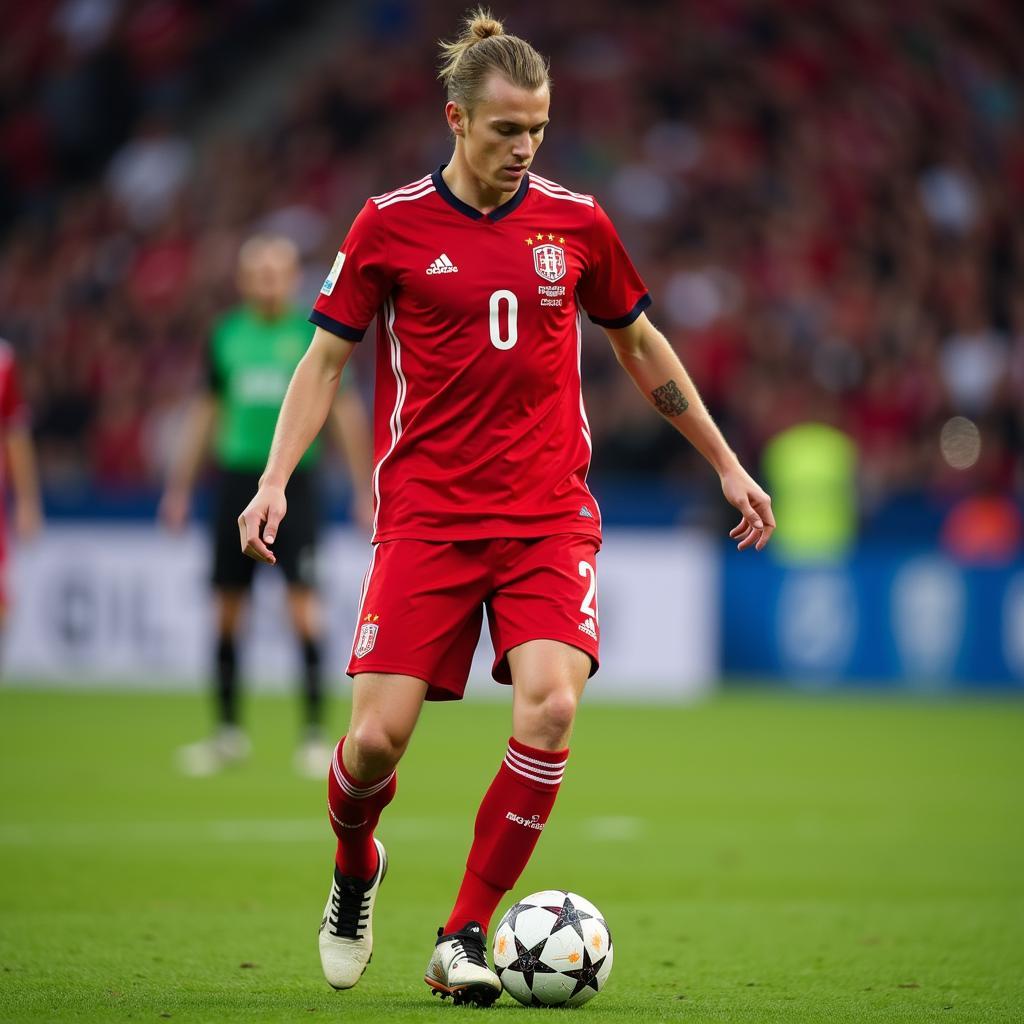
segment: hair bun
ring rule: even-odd
[[[506,34],[502,22],[493,16],[489,9],[479,5],[467,14],[462,23],[461,37],[451,42],[439,41],[441,61],[437,76],[445,85],[449,100],[459,103],[469,110],[478,102],[489,75],[496,73],[518,88],[533,90],[550,85],[547,62],[525,41],[514,35]]]
[[[472,37],[474,42],[483,40],[493,36],[499,36],[504,34],[503,26],[501,22],[495,19],[485,12],[481,12],[470,22],[468,34]]]

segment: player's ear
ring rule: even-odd
[[[467,113],[461,105],[453,101],[448,101],[445,107],[445,113],[448,125],[453,134],[458,137],[464,136],[465,132],[465,126],[468,120]]]

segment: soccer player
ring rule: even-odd
[[[29,540],[37,534],[42,524],[42,514],[35,455],[30,433],[28,411],[22,397],[13,350],[7,342],[0,338],[0,431],[3,452],[0,458],[0,630],[6,620],[8,601],[5,573],[7,560],[6,529],[6,484],[9,477],[13,492],[15,532],[20,539]]]
[[[218,482],[213,524],[214,558],[212,578],[216,601],[216,730],[210,738],[181,748],[178,759],[183,772],[207,776],[248,755],[250,741],[240,725],[236,637],[253,579],[254,562],[239,553],[236,528],[237,509],[252,494],[268,454],[277,413],[290,377],[308,342],[308,321],[291,303],[300,268],[294,243],[283,237],[260,236],[248,240],[239,250],[238,283],[243,303],[223,316],[213,329],[208,355],[209,383],[190,409],[160,508],[161,518],[173,529],[180,529],[187,519],[193,484],[214,432]],[[293,514],[280,536],[278,553],[287,584],[287,598],[291,621],[302,646],[305,733],[296,753],[295,769],[311,778],[322,778],[333,753],[323,734],[324,699],[321,668],[321,630],[315,580],[317,513],[314,475],[318,452],[311,446],[288,485]],[[370,448],[368,420],[354,388],[343,387],[333,406],[332,424],[346,454],[359,505],[369,510]]]
[[[284,485],[325,416],[338,375],[372,319],[377,316],[375,534],[347,671],[353,676],[352,717],[328,774],[329,812],[338,841],[332,885],[318,938],[324,974],[336,989],[355,985],[371,957],[373,908],[388,862],[374,829],[396,790],[396,766],[407,746],[424,701],[461,698],[485,608],[494,647],[493,677],[512,686],[512,731],[498,771],[480,805],[464,878],[428,964],[425,981],[444,997],[487,1005],[500,995],[501,983],[486,961],[485,934],[496,906],[522,873],[553,806],[569,757],[568,743],[583,686],[598,666],[597,552],[601,541],[601,513],[585,482],[592,448],[580,381],[580,312],[605,329],[620,363],[651,402],[716,468],[725,497],[743,516],[731,533],[741,548],[764,549],[774,526],[769,497],[744,470],[708,415],[672,348],[644,314],[651,300],[606,214],[594,199],[530,172],[549,122],[548,65],[526,41],[510,35],[485,11],[476,11],[460,40],[444,46],[445,114],[455,147],[448,165],[365,203],[344,241],[310,317],[317,330],[289,386],[258,492],[239,517],[241,545],[250,556],[272,563],[286,505]]]

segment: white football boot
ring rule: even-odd
[[[204,777],[214,775],[226,768],[245,760],[251,752],[251,741],[239,726],[227,725],[219,728],[211,738],[180,747],[177,753],[177,761],[179,769],[183,774],[195,777]]]
[[[387,854],[381,842],[374,837],[379,859],[376,872],[369,882],[343,875],[335,867],[331,890],[325,908],[319,931],[319,949],[323,973],[329,984],[336,989],[352,988],[359,980],[371,958],[372,950],[372,915],[376,896],[387,869]]]
[[[479,1006],[489,1006],[501,995],[502,987],[500,979],[488,966],[485,953],[486,935],[478,922],[470,921],[458,932],[446,934],[439,927],[437,941],[424,978],[427,984],[444,999],[451,995],[455,1004],[474,1003]]]

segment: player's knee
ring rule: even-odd
[[[389,729],[386,723],[377,721],[364,721],[352,727],[345,739],[346,752],[351,754],[358,767],[360,775],[369,774],[373,776],[387,772],[398,763],[408,743],[408,737],[399,735],[393,730]]]
[[[551,694],[544,703],[544,711],[546,720],[550,723],[552,729],[564,734],[568,734],[572,728],[577,710],[578,700],[574,692],[568,689],[561,689]]]
[[[530,728],[534,744],[546,748],[556,748],[565,744],[572,730],[578,703],[577,695],[570,688],[558,688],[550,691],[532,709]]]

